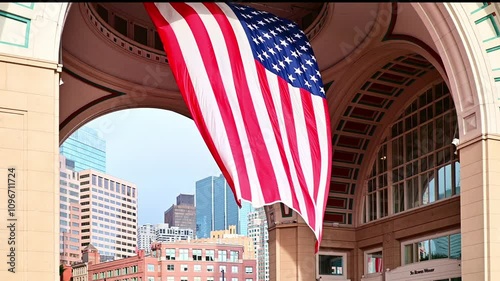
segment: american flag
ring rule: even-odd
[[[239,205],[242,199],[248,201],[255,207],[281,202],[295,210],[312,229],[317,238],[316,252],[321,240],[324,213],[329,187],[331,163],[331,146],[329,114],[321,76],[310,44],[304,32],[293,22],[277,17],[270,13],[234,3],[190,3],[173,2],[169,3],[145,3],[146,8],[157,29],[167,54],[172,71],[185,101],[200,132],[232,190]]]

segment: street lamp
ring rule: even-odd
[[[222,276],[222,281],[225,281],[224,273],[224,269],[221,270]]]

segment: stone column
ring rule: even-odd
[[[265,207],[269,231],[269,255],[270,281],[276,281],[285,280],[289,281],[316,280],[316,269],[315,244],[316,240],[314,234],[299,215],[281,203],[278,203],[273,205]]]
[[[58,93],[59,85],[59,76],[56,63],[25,59],[12,56],[0,55],[0,265],[0,280],[19,281],[51,281],[58,280],[59,250],[59,178],[58,159],[59,131],[58,127],[59,105]]]
[[[484,280],[493,281],[500,280],[500,153],[500,136],[488,136],[460,145],[461,189],[461,223],[462,245],[462,281],[475,281]]]

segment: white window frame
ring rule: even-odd
[[[384,272],[384,268],[382,268],[382,272],[368,273],[368,263],[367,258],[368,260],[368,255],[377,252],[382,252],[382,264],[384,267],[384,252],[382,247],[377,247],[379,248],[373,248],[365,251],[364,254],[364,274],[368,276],[373,276],[380,275]]]
[[[423,236],[419,236],[419,237],[407,240],[401,241],[400,251],[401,255],[401,264],[402,266],[409,265],[404,263],[405,253],[404,254],[405,246],[407,245],[427,240],[444,236],[456,234],[460,234],[461,232],[460,228],[458,228],[451,230],[437,233],[429,235]]]
[[[347,273],[348,269],[347,262],[347,252],[337,251],[321,251],[321,250],[315,255],[316,257],[316,278],[321,278],[321,281],[336,280],[345,280],[350,281],[350,279],[347,279]],[[341,256],[343,260],[343,270],[342,275],[332,276],[334,275],[320,275],[319,272],[319,255],[330,255]]]

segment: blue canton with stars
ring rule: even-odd
[[[310,44],[304,32],[292,21],[274,16],[273,14],[248,7],[232,3],[227,3],[239,19],[249,39],[255,59],[259,61],[269,71],[279,76],[295,87],[304,89],[315,95],[325,98],[325,93],[319,69]]]

